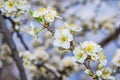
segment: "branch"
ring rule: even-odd
[[[97,76],[96,76],[91,68],[90,63],[90,62],[91,61],[87,60],[83,63],[85,67],[91,71],[93,75],[91,76],[93,79],[94,80],[98,80]]]
[[[65,8],[68,9],[75,6],[80,4],[80,1],[77,1],[75,2],[70,5]]]
[[[52,28],[51,30],[51,27],[44,25],[42,26],[52,33],[53,37],[55,32]]]
[[[18,30],[15,29],[15,23],[10,17],[2,16],[6,19],[7,19],[11,22],[13,30],[15,31],[21,42],[26,50],[30,50],[29,49],[25,43],[23,39],[21,34],[20,34]]]
[[[113,74],[112,75],[114,76],[118,74],[120,74],[120,67],[117,67],[116,71],[111,73]]]
[[[1,32],[4,36],[4,38],[6,42],[10,48],[12,52],[12,55],[11,56],[15,62],[19,70],[20,74],[20,79],[23,80],[27,80],[26,77],[26,76],[23,65],[22,66],[22,61],[19,56],[18,54],[19,54],[16,48],[16,46],[12,38],[12,36],[10,32],[7,28],[4,22],[4,18],[0,15],[0,24],[1,24],[0,28]]]
[[[103,47],[106,46],[109,42],[116,39],[116,37],[117,39],[120,33],[120,27],[116,29],[114,33],[109,36],[101,42],[100,41],[100,45]]]
[[[58,80],[60,76],[60,73],[56,70],[55,70],[50,67],[49,66],[47,63],[41,63],[37,64],[38,69],[39,67],[43,67],[49,72],[50,72],[55,75],[55,79],[53,80]]]

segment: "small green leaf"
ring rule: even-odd
[[[31,10],[30,9],[30,14],[33,15],[33,11]]]
[[[36,28],[34,28],[34,31],[37,36],[39,32],[40,31]]]

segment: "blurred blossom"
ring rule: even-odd
[[[118,67],[120,67],[120,49],[119,49],[115,52],[115,56],[114,54],[112,61],[112,64]]]
[[[3,64],[1,60],[0,61],[0,68],[2,68]]]
[[[8,45],[6,44],[5,44],[0,47],[1,49],[0,54],[0,58],[4,60],[6,60],[10,58],[11,54],[12,54],[10,49]]]
[[[78,32],[82,29],[76,25],[68,23],[65,23],[65,26],[69,29],[71,30],[69,31]]]
[[[38,61],[47,61],[49,59],[49,55],[48,54],[45,50],[44,48],[40,47],[36,49],[34,53],[34,55]]]
[[[3,14],[6,14],[6,16],[15,16],[13,17],[22,16],[20,15],[25,14],[25,12],[29,10],[30,6],[27,1],[28,0],[21,0],[23,1],[19,0],[15,0],[17,1],[11,0],[7,1],[5,0],[1,0],[0,6],[0,10],[1,10]]]
[[[42,39],[36,39],[32,41],[32,45],[35,49],[36,48],[40,46],[44,44],[42,43],[44,43]]]

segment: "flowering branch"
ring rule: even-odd
[[[97,79],[98,80],[97,75],[96,77],[96,73],[95,75],[93,71],[91,68],[90,64],[90,60],[89,59],[85,59],[87,60],[82,64],[86,67],[86,69],[90,70],[91,74],[92,73],[91,77],[94,77],[92,78],[96,80]],[[71,43],[71,51],[73,51],[75,46],[72,41]]]
[[[97,76],[95,75],[90,66],[90,62],[91,61],[87,60],[83,63],[84,65],[84,66],[92,72],[92,76],[90,77],[94,77],[92,78],[96,80],[97,79],[98,80]],[[71,41],[70,44],[70,50],[73,51],[75,46],[73,43],[73,41]],[[54,36],[54,32],[51,30],[50,29],[50,27],[44,27],[48,29],[48,32],[49,30]],[[61,80],[62,77],[62,73],[60,78]]]
[[[44,29],[45,28],[52,33],[55,39],[53,43],[54,46],[59,47],[63,49],[70,50],[72,51],[74,55],[73,60],[74,58],[75,62],[83,64],[87,69],[85,71],[86,74],[90,76],[94,79],[112,79],[110,78],[114,79],[114,77],[107,74],[111,74],[109,70],[110,69],[104,68],[102,67],[105,66],[107,61],[106,60],[106,56],[105,58],[104,52],[100,45],[99,45],[92,41],[86,41],[82,43],[77,47],[73,44],[73,37],[74,33],[79,32],[81,30],[80,27],[77,26],[72,24],[65,23],[65,26],[63,26],[55,30],[55,31],[53,30],[49,27],[51,22],[53,22],[55,17],[60,17],[56,14],[58,13],[53,9],[48,7],[49,8],[41,8],[35,11],[36,12],[30,11],[30,12],[33,17],[39,22],[43,25]],[[98,69],[95,74],[92,69],[91,70],[90,61],[93,61],[98,63]],[[31,34],[35,34],[37,32],[32,31],[33,33]],[[62,78],[62,73],[61,76],[60,78]],[[34,27],[33,29],[35,29]]]

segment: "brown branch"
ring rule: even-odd
[[[41,63],[37,64],[38,69],[39,67],[43,67],[49,72],[50,72],[55,75],[55,79],[53,80],[58,80],[60,78],[60,74],[57,70],[53,70],[53,69],[47,66],[50,66],[46,64],[48,63]]]
[[[43,25],[44,29],[45,28],[52,33],[53,37],[55,32],[53,29],[52,30],[50,26]]]
[[[0,27],[1,33],[5,36],[3,36],[6,42],[10,48],[12,52],[12,55],[11,56],[15,62],[19,70],[20,74],[20,79],[23,80],[27,80],[26,77],[26,76],[23,65],[22,64],[22,60],[20,58],[18,54],[19,54],[17,48],[16,50],[16,46],[12,38],[12,36],[10,32],[7,28],[4,22],[4,19],[1,15],[0,17],[0,25],[1,23]]]
[[[120,33],[120,27],[116,29],[114,33],[109,36],[101,42],[100,43],[101,46],[104,47],[111,41],[116,39],[116,37],[117,39]]]
[[[120,67],[117,67],[116,71],[111,73],[113,74],[112,75],[114,76],[118,74],[120,74]]]
[[[96,76],[91,68],[90,63],[90,62],[91,61],[87,60],[83,63],[85,67],[91,71],[93,75],[90,76],[94,79],[92,80],[98,80],[97,76]]]
[[[29,49],[25,43],[23,39],[21,34],[20,34],[18,30],[15,29],[15,23],[10,17],[2,16],[6,19],[7,19],[11,22],[13,30],[16,32],[17,36],[20,40],[26,50],[30,50]]]
[[[73,3],[72,4],[67,6],[66,9],[68,9],[75,6],[80,4],[80,1],[77,1]]]

